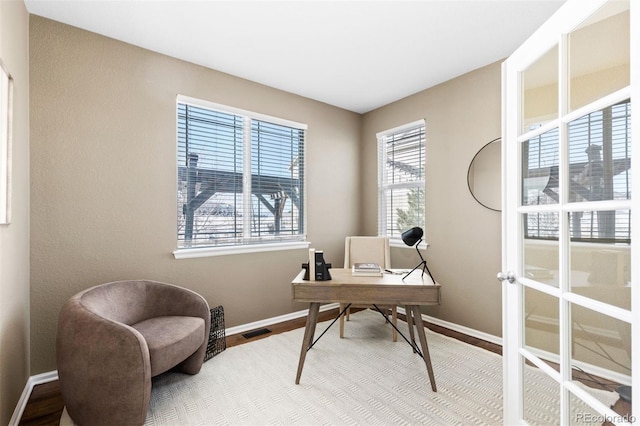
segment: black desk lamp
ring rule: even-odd
[[[408,273],[403,277],[403,281],[407,277],[413,272],[420,267],[422,267],[422,277],[426,270],[431,278],[435,284],[435,279],[428,268],[427,263],[422,256],[418,247],[421,241],[422,243],[423,232],[422,228],[418,227],[414,227],[406,231],[401,234],[401,238],[404,243],[409,246],[415,246],[419,256],[422,261]]]

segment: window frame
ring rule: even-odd
[[[387,207],[387,196],[386,192],[390,189],[415,188],[422,188],[425,198],[426,196],[426,154],[427,150],[426,135],[426,119],[420,119],[415,121],[408,123],[386,130],[377,133],[378,165],[378,236],[388,237],[391,246],[396,247],[407,247],[402,241],[400,235],[395,236],[389,235],[387,223],[389,215]],[[424,169],[422,173],[422,180],[418,180],[410,183],[388,183],[386,179],[385,167],[387,155],[387,145],[386,138],[392,135],[406,131],[418,127],[422,127],[423,136],[422,140],[423,158]],[[415,226],[420,226],[425,232],[423,239],[426,239],[426,198],[425,199],[425,210],[422,224]],[[424,240],[420,245],[421,248],[425,248],[429,245]]]
[[[301,234],[298,234],[289,241],[285,240],[277,240],[270,242],[234,244],[215,246],[185,247],[178,247],[179,238],[176,233],[176,248],[173,253],[175,259],[183,259],[249,253],[302,249],[309,249],[310,243],[307,239],[307,195],[302,198],[302,219]],[[295,128],[305,131],[305,137],[308,128],[306,124],[267,115],[191,97],[177,94],[176,101],[176,148],[175,177],[179,174],[178,154],[178,148],[179,129],[177,116],[179,105],[184,104],[228,114],[241,116],[246,119],[267,122],[273,124]],[[306,155],[307,147],[306,136],[302,154],[303,160],[303,167],[305,171],[307,166]],[[245,172],[251,173],[251,159],[249,155],[242,160],[250,167],[245,167]],[[302,192],[306,194],[307,185],[305,172],[303,172],[305,177],[302,184]],[[251,145],[250,138],[243,143]],[[177,185],[173,194],[179,193]],[[177,215],[174,223],[178,223]],[[251,128],[249,124],[249,134]]]

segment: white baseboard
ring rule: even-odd
[[[422,314],[422,319],[427,322],[455,331],[459,332],[463,334],[483,340],[502,346],[503,342],[502,338],[497,336],[486,333],[467,327],[453,323],[442,320],[437,318]],[[404,309],[398,306],[398,312],[406,313]]]
[[[57,370],[36,375],[29,378],[25,387],[17,404],[13,414],[9,422],[9,426],[18,426],[33,389],[36,385],[50,382],[58,379],[58,375]]]
[[[272,326],[272,325],[290,320],[308,316],[308,309],[299,311],[295,312],[250,323],[225,329],[226,335],[238,334],[264,327]],[[467,327],[422,314],[423,320],[464,334],[473,337],[497,344],[502,346],[502,338]],[[338,302],[320,306],[321,312],[340,307]],[[398,307],[398,312],[405,314],[405,309],[402,307]]]
[[[254,330],[260,328],[266,327],[283,322],[308,316],[308,309],[299,311],[258,321],[238,326],[227,328],[225,330],[225,335],[231,335],[243,333],[247,331]],[[320,312],[329,310],[340,307],[338,303],[333,303],[320,306]]]
[[[36,385],[47,383],[58,379],[58,375],[57,370],[32,376],[28,379],[27,383],[10,421],[8,426],[17,426],[21,418],[30,396],[33,389]],[[225,329],[225,335],[231,335],[238,334],[287,321],[308,316],[308,309],[303,310],[250,323]],[[464,334],[497,344],[502,345],[502,338],[432,317],[422,314],[423,320]],[[340,307],[338,303],[333,303],[320,306],[320,312],[322,312]],[[398,306],[398,312],[405,314],[404,308]]]

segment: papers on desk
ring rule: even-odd
[[[384,272],[395,275],[403,275],[408,273],[412,270],[408,269],[385,269]]]
[[[382,270],[379,264],[375,263],[355,263],[352,267],[352,276],[382,276]]]

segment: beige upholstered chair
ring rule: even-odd
[[[145,422],[151,390],[151,377],[172,369],[189,374],[198,374],[203,363],[207,346],[211,320],[209,307],[205,299],[193,291],[173,285],[143,280],[112,282],[87,289],[70,298],[60,311],[56,343],[56,357],[62,396],[69,415],[77,425],[141,425]]]
[[[351,236],[345,238],[345,248],[344,269],[350,269],[356,263],[377,263],[384,269],[389,269],[391,265],[389,239],[385,237],[359,236]],[[392,315],[392,323],[397,326],[397,307],[395,306],[378,306],[381,308],[391,309]],[[349,316],[349,309],[346,314],[340,317],[340,337],[344,337],[344,328],[345,318],[348,322]],[[393,342],[397,341],[397,332],[393,328]],[[346,304],[340,304],[340,313],[348,305]],[[363,307],[361,306],[352,306],[353,307]]]

